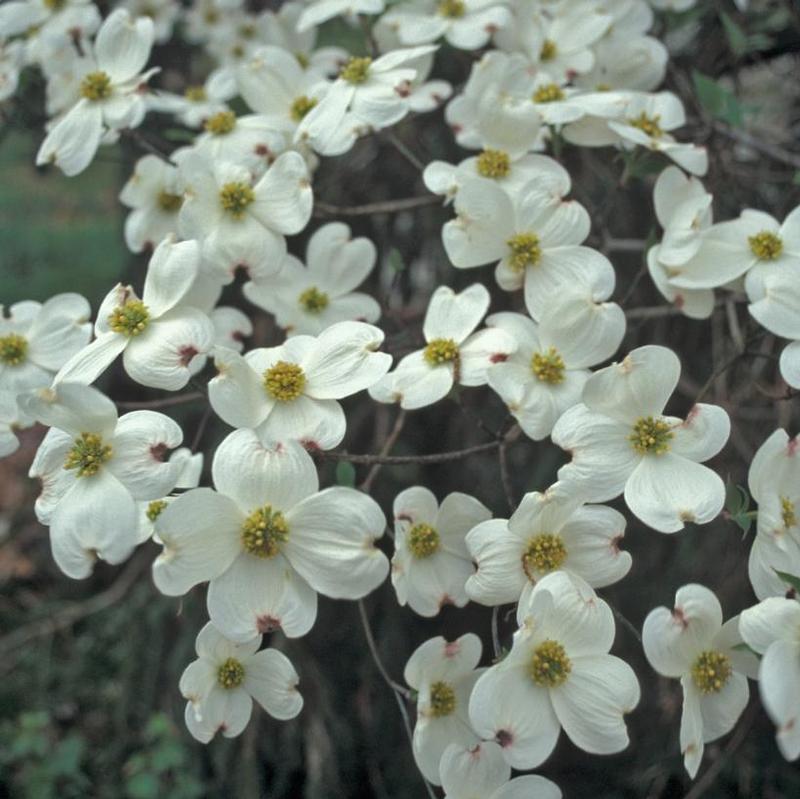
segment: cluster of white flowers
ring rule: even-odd
[[[629,665],[611,653],[616,624],[610,605],[595,592],[626,577],[633,560],[621,547],[627,519],[605,503],[622,495],[629,512],[655,531],[671,533],[718,518],[727,496],[721,477],[705,464],[727,444],[731,423],[723,407],[698,402],[680,417],[665,412],[682,372],[679,357],[664,345],[639,346],[614,362],[626,333],[626,315],[615,301],[616,270],[605,254],[589,246],[591,215],[571,194],[571,176],[554,157],[563,147],[613,147],[629,165],[646,150],[672,159],[655,184],[655,209],[664,237],[646,253],[650,274],[666,300],[694,319],[712,315],[715,288],[746,292],[752,317],[774,334],[791,340],[779,362],[786,383],[800,389],[800,208],[781,224],[766,213],[748,209],[735,221],[712,224],[710,197],[699,180],[709,165],[705,149],[673,136],[686,120],[680,98],[660,90],[669,55],[649,33],[655,16],[644,0],[404,0],[385,8],[382,0],[316,0],[253,14],[238,0],[122,1],[104,18],[90,0],[16,0],[0,7],[0,100],[13,95],[21,68],[36,64],[46,79],[47,129],[36,160],[75,176],[122,136],[148,144],[139,128],[149,113],[187,129],[187,144],[162,157],[150,151],[137,162],[118,199],[129,210],[123,235],[129,249],[150,258],[140,286],[111,287],[94,316],[78,294],[15,304],[0,321],[0,456],[16,450],[15,431],[38,422],[49,427],[29,472],[43,483],[35,514],[49,528],[53,557],[68,577],[88,577],[98,559],[117,564],[148,540],[160,546],[152,577],[162,593],[177,597],[206,582],[209,622],[197,635],[197,659],[181,677],[188,729],[201,742],[242,732],[255,701],[278,720],[302,711],[298,674],[283,652],[261,647],[262,636],[279,629],[289,638],[306,635],[316,620],[318,595],[357,601],[391,578],[399,604],[432,618],[446,605],[517,605],[513,643],[486,668],[478,635],[425,640],[408,659],[404,676],[418,710],[412,749],[421,773],[453,799],[558,798],[561,790],[543,777],[510,775],[545,763],[563,730],[576,746],[592,754],[618,753],[630,743],[624,717],[638,705],[641,685]],[[794,596],[800,564],[800,443],[779,429],[762,446],[750,467],[750,491],[760,507],[748,571],[759,603],[723,625],[720,603],[710,590],[692,583],[677,590],[674,609],[653,609],[643,627],[644,652],[657,673],[680,679],[685,694],[679,744],[691,777],[699,768],[704,744],[730,732],[748,700],[748,678],[756,679],[785,757],[800,757],[800,607]],[[446,104],[444,116],[458,145],[478,153],[456,164],[435,160],[424,167],[423,184],[456,212],[440,231],[444,249],[455,270],[494,265],[495,281],[516,310],[489,311],[493,297],[483,283],[433,290],[417,341],[397,363],[382,348],[381,303],[359,289],[379,261],[376,246],[337,220],[311,229],[317,167],[366,137]],[[410,411],[438,403],[460,387],[490,386],[527,438],[551,441],[570,455],[553,485],[526,494],[506,520],[464,492],[438,498],[425,486],[410,486],[394,498],[392,560],[376,545],[387,527],[383,509],[367,493],[343,485],[321,489],[314,457],[343,443],[348,421],[340,401],[357,394]],[[209,459],[213,488],[202,485],[203,455],[184,448],[181,426],[161,412],[137,409],[119,416],[114,402],[92,385],[120,355],[126,376],[142,386],[175,393],[193,382],[220,420],[233,429]],[[154,43],[168,43],[176,25],[215,65],[202,84],[169,91],[147,86],[160,69],[148,65]],[[272,316],[285,341],[244,351],[253,321],[238,308],[218,305],[224,289],[244,270],[243,298]],[[365,26],[369,55],[316,46],[318,27],[336,15]],[[459,50],[469,66],[459,90],[432,76],[440,46]],[[304,261],[288,253],[287,237],[309,231]],[[692,2],[653,2],[654,8],[686,9]],[[197,377],[212,363],[216,374],[206,382]]]

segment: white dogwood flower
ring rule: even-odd
[[[91,336],[90,310],[89,303],[80,295],[72,293],[54,295],[43,304],[33,301],[24,301],[16,303],[9,308],[9,315],[5,316],[5,309],[0,305],[0,384],[4,390],[14,393],[50,385],[55,374],[66,361],[87,345]]]
[[[705,744],[720,738],[732,729],[747,704],[749,697],[747,677],[755,678],[758,670],[758,660],[751,652],[741,651],[742,638],[739,633],[739,617],[734,617],[724,624],[721,606],[713,592],[701,585],[689,584],[676,591],[674,609],[659,607],[650,612],[643,623],[642,640],[645,654],[651,666],[663,676],[680,679],[683,695],[683,707],[680,731],[680,745],[685,767],[690,777],[694,778],[700,766]]]
[[[246,283],[243,288],[244,296],[256,305],[275,315],[277,323],[286,330],[288,335],[303,334],[317,335],[334,323],[350,320],[374,323],[380,318],[380,306],[374,298],[364,293],[354,291],[367,277],[374,268],[377,256],[376,248],[370,240],[362,237],[352,238],[350,229],[345,223],[333,222],[322,226],[310,237],[306,250],[305,264],[291,255],[286,256],[278,275],[266,281],[254,281]]]
[[[515,634],[511,651],[502,660],[485,671],[474,687],[470,700],[469,715],[475,730],[485,739],[495,740],[503,749],[503,756],[508,764],[517,769],[533,768],[545,761],[555,747],[562,727],[575,746],[593,754],[610,754],[624,750],[629,741],[623,716],[635,708],[641,696],[636,675],[625,662],[608,653],[615,635],[614,617],[610,608],[586,583],[573,575],[558,571],[543,577],[531,593],[528,605],[520,607],[521,627]]]
[[[408,605],[418,614],[429,617],[436,616],[446,603],[461,607],[469,602],[464,583],[475,572],[465,540],[466,534],[475,526],[491,517],[491,512],[475,498],[460,492],[449,493],[440,505],[431,491],[421,486],[414,486],[398,494],[393,505],[395,537],[395,551],[392,561],[391,579],[401,605]]]
[[[417,692],[417,718],[413,733],[412,746],[415,761],[426,780],[436,785],[440,784],[439,763],[444,752],[451,743],[471,748],[481,740],[471,727],[468,713],[469,697],[477,679],[486,670],[477,668],[482,654],[482,645],[477,635],[468,633],[449,643],[441,636],[427,640],[414,651],[405,666],[404,677],[407,684]]]
[[[21,413],[16,402],[16,392],[11,392],[0,388],[0,458],[6,457],[14,453],[20,447],[16,432],[24,427],[29,426],[28,422]]]
[[[192,374],[190,366],[195,357],[209,351],[213,344],[214,329],[208,317],[198,309],[182,304],[183,298],[191,289],[199,267],[199,247],[196,241],[175,242],[174,238],[167,238],[158,245],[149,263],[142,298],[138,298],[132,287],[119,284],[106,296],[100,307],[95,325],[95,340],[70,359],[56,375],[56,381],[92,383],[122,353],[124,369],[131,378],[142,385],[176,391],[185,386]]]
[[[141,88],[151,73],[143,75],[142,71],[149,58],[154,36],[153,21],[146,16],[133,20],[125,9],[116,9],[104,21],[86,58],[79,79],[79,98],[75,105],[53,126],[41,145],[36,157],[36,165],[54,163],[69,177],[83,171],[92,160],[106,132],[137,127],[143,120],[146,108]]]
[[[271,648],[259,650],[263,638],[258,635],[247,641],[236,643],[227,639],[209,622],[202,628],[197,637],[195,647],[198,659],[189,664],[181,676],[179,686],[182,695],[187,701],[185,720],[190,733],[202,743],[208,743],[218,731],[228,738],[235,737],[243,731],[251,717],[253,700],[275,719],[288,720],[297,716],[303,708],[303,699],[297,688],[299,677],[291,662],[283,653]]]
[[[95,388],[75,383],[60,383],[54,388],[39,389],[19,398],[24,413],[51,427],[36,453],[29,475],[42,481],[42,490],[35,507],[39,521],[50,526],[50,540],[54,559],[61,570],[69,577],[80,579],[90,576],[97,558],[119,564],[128,557],[138,543],[138,516],[136,502],[152,500],[165,496],[174,488],[179,472],[177,464],[163,461],[166,453],[182,442],[182,431],[176,423],[163,414],[147,410],[132,411],[118,418],[114,403]]]
[[[247,168],[227,162],[218,162],[195,153],[181,160],[180,169],[186,188],[185,199],[179,215],[179,230],[184,237],[198,239],[203,244],[203,254],[217,270],[221,281],[231,283],[235,271],[242,266],[252,276],[264,277],[276,274],[286,250],[285,235],[297,234],[305,227],[311,216],[313,197],[307,166],[302,156],[296,152],[286,152],[278,157],[263,176],[256,181]]]
[[[527,436],[538,441],[550,435],[554,425],[563,412],[580,402],[584,384],[591,374],[589,368],[607,359],[617,351],[625,332],[625,316],[620,307],[613,303],[595,303],[583,292],[566,287],[545,301],[540,323],[535,322],[526,315],[510,312],[494,314],[486,319],[486,325],[504,330],[517,341],[517,349],[507,360],[492,365],[487,372],[487,383],[502,399]]]
[[[211,620],[227,637],[242,642],[278,627],[290,638],[306,634],[316,619],[317,593],[334,598],[357,599],[366,595],[384,581],[390,567],[387,558],[373,543],[384,533],[385,519],[378,505],[366,494],[340,486],[319,491],[318,473],[310,456],[297,442],[288,441],[265,448],[253,430],[238,430],[229,435],[216,450],[211,471],[215,489],[197,488],[175,498],[158,516],[154,527],[164,549],[153,565],[153,578],[159,590],[170,596],[180,596],[195,585],[209,580],[208,607]]]
[[[761,600],[774,596],[783,596],[791,587],[777,572],[800,575],[800,439],[789,437],[785,430],[779,428],[769,436],[753,457],[748,476],[749,492],[758,504],[756,534],[751,547],[748,565],[749,578],[755,594]]]
[[[589,234],[590,222],[587,211],[577,201],[564,201],[556,205],[547,193],[541,191],[535,181],[524,187],[514,199],[495,184],[484,180],[476,180],[462,185],[455,202],[457,217],[443,226],[442,239],[448,256],[456,268],[471,268],[498,261],[495,276],[500,287],[509,292],[524,288],[526,307],[535,320],[541,316],[549,295],[565,286],[588,287],[595,302],[607,300],[614,288],[615,276],[612,265],[604,255],[590,248],[579,246]]]
[[[318,26],[332,18],[340,15],[351,19],[359,15],[377,15],[382,13],[385,7],[385,0],[312,0],[301,14],[297,22],[297,31],[301,33]]]
[[[520,602],[520,608],[527,607],[530,595],[537,582],[549,573],[560,570],[576,574],[593,587],[602,587],[615,583],[629,572],[632,562],[630,554],[620,549],[619,544],[625,533],[625,518],[617,511],[605,506],[584,504],[580,493],[568,484],[556,483],[543,493],[532,492],[525,495],[510,519],[491,519],[474,526],[467,535],[466,546],[478,569],[466,582],[466,594],[475,601],[488,606]]]
[[[596,372],[585,384],[581,403],[567,410],[554,426],[552,441],[572,454],[572,460],[558,471],[559,480],[576,482],[589,501],[605,501],[623,493],[629,509],[646,524],[661,532],[670,533],[682,529],[686,522],[707,523],[719,514],[725,501],[725,487],[718,475],[701,464],[719,452],[728,439],[731,424],[727,413],[719,406],[697,403],[684,420],[664,415],[664,407],[678,383],[681,363],[675,353],[665,347],[649,345],[632,350],[624,360]]]
[[[489,292],[482,284],[474,284],[458,294],[448,287],[440,286],[431,297],[423,325],[426,347],[406,355],[399,363],[396,370],[370,389],[371,396],[379,402],[399,402],[403,409],[417,409],[434,403],[445,397],[454,385],[475,386],[486,384],[488,367],[494,362],[505,359],[516,349],[516,343],[507,333],[496,328],[488,328],[474,333],[490,304]]]
[[[331,325],[317,337],[301,335],[294,336],[278,347],[254,349],[243,356],[231,350],[216,348],[214,358],[219,374],[208,383],[209,400],[216,413],[232,427],[255,429],[264,441],[300,440],[310,448],[330,449],[338,445],[345,435],[346,423],[344,412],[337,401],[374,385],[390,368],[392,356],[377,351],[385,336],[380,329],[366,323],[346,321]]]
[[[472,746],[453,744],[447,747],[440,761],[439,772],[446,799],[562,799],[562,792],[553,782],[537,775],[525,775],[509,780],[511,771],[502,754],[502,748],[494,741],[482,741]]]
[[[796,760],[800,755],[800,603],[795,599],[772,597],[761,601],[758,605],[743,611],[740,617],[739,631],[745,642],[762,657],[758,673],[759,688],[762,702],[768,714],[777,728],[776,738],[780,751],[787,760]]]

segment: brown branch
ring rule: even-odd
[[[426,195],[422,196],[375,202],[356,206],[339,206],[317,201],[314,206],[314,215],[318,217],[355,216],[369,215],[381,213],[392,213],[440,203],[443,199],[437,195]]]
[[[402,431],[406,418],[406,411],[401,409],[398,414],[393,428],[386,439],[382,448],[379,454],[382,457],[387,457],[396,443]],[[379,473],[382,467],[383,463],[374,463],[367,476],[359,488],[364,492],[369,493],[372,485]]]
[[[192,393],[152,400],[140,401],[120,401],[116,403],[119,408],[123,410],[156,409],[159,408],[170,407],[205,399],[205,395],[199,392],[192,392]]]
[[[438,463],[462,459],[474,454],[491,451],[499,448],[505,440],[497,440],[463,449],[427,455],[393,456],[377,454],[355,454],[344,452],[328,452],[320,451],[315,453],[319,458],[340,461],[349,461],[353,463],[366,464],[398,465]]]

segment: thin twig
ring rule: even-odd
[[[611,609],[613,614],[619,623],[628,630],[628,631],[640,644],[642,641],[642,637],[638,630],[631,621],[626,618],[619,610],[606,599],[605,601]]]
[[[415,464],[438,463],[461,459],[474,454],[491,451],[500,447],[503,442],[498,440],[463,449],[427,455],[394,456],[375,454],[355,454],[344,452],[330,452],[320,451],[315,453],[319,458],[341,461],[349,461],[353,463],[368,464],[399,465]]]
[[[130,139],[142,149],[169,164],[173,166],[177,166],[170,156],[159,148],[159,147],[148,140],[144,136],[140,131],[133,129],[125,129],[121,132]]]
[[[502,652],[502,648],[499,633],[499,606],[495,606],[492,611],[491,622],[491,630],[494,656],[496,659],[500,657]]]
[[[383,457],[388,456],[390,452],[396,443],[402,431],[406,418],[406,411],[401,409],[397,416],[394,426],[385,441],[379,454]],[[364,492],[368,494],[382,467],[383,463],[374,463],[367,476],[359,488]]]
[[[391,143],[406,160],[420,172],[424,171],[425,165],[397,136],[393,131],[387,130],[384,135],[387,141]]]
[[[116,403],[119,408],[123,410],[154,409],[159,408],[170,407],[205,399],[205,395],[199,392],[193,392],[191,393],[154,400],[138,401],[120,401]]]
[[[800,155],[790,152],[782,147],[762,137],[751,134],[743,130],[735,129],[715,120],[713,127],[715,131],[729,138],[755,150],[779,162],[789,166],[796,170],[800,169]]]
[[[211,416],[212,412],[211,404],[205,408],[201,418],[191,446],[192,452],[197,452],[201,441]]]
[[[502,485],[509,511],[513,513],[515,506],[514,494],[507,462],[507,450],[508,442],[503,440],[498,449],[498,461]]]
[[[426,195],[421,196],[382,201],[354,206],[339,206],[322,202],[315,202],[313,215],[326,217],[349,216],[362,216],[383,213],[392,213],[440,203],[443,199],[436,195]]]

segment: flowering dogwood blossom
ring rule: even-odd
[[[739,633],[739,617],[734,617],[724,624],[720,603],[713,592],[701,585],[691,584],[681,588],[676,592],[674,609],[659,607],[650,612],[645,620],[642,635],[644,651],[652,667],[664,676],[680,679],[683,695],[683,707],[680,731],[680,744],[686,770],[694,779],[702,760],[704,745],[724,735],[732,729],[747,704],[749,697],[747,677],[756,678],[759,663],[752,653],[741,650],[742,639]]]
[[[758,599],[784,595],[791,587],[777,572],[800,575],[800,471],[800,440],[789,437],[785,430],[779,429],[771,434],[755,454],[748,475],[748,485],[752,496],[758,503],[756,534],[751,547],[748,565],[749,580]]]
[[[291,255],[286,256],[278,275],[266,281],[249,281],[243,288],[245,298],[276,316],[277,323],[286,330],[288,335],[303,334],[317,335],[331,325],[341,321],[358,320],[374,323],[380,318],[380,307],[376,300],[367,294],[354,291],[367,277],[374,268],[377,256],[376,248],[370,240],[362,237],[352,238],[350,228],[343,223],[333,222],[320,227],[311,237],[307,246],[305,264]]]
[[[237,643],[228,640],[209,622],[199,632],[195,645],[198,658],[185,669],[180,680],[180,692],[187,701],[185,717],[187,728],[197,740],[207,744],[220,730],[225,737],[235,737],[243,731],[251,717],[253,700],[277,720],[287,720],[296,717],[303,708],[303,699],[297,688],[299,680],[297,673],[288,658],[276,649],[259,649],[263,638],[259,635],[245,642]]]
[[[383,12],[385,5],[384,0],[312,0],[300,16],[297,25],[297,31],[301,33],[319,25],[336,16],[354,17],[359,14],[368,15],[376,15]]]
[[[762,656],[758,673],[758,677],[761,699],[770,717],[777,727],[776,739],[781,752],[787,760],[796,760],[800,755],[800,667],[800,603],[795,599],[772,597],[761,601],[758,605],[743,611],[740,617],[739,631],[745,642],[756,652]]]
[[[154,563],[153,576],[158,589],[170,596],[180,596],[199,583],[209,581],[208,604],[211,621],[227,636],[239,642],[278,627],[291,638],[307,633],[316,619],[317,593],[336,598],[356,599],[366,595],[384,580],[390,567],[387,558],[373,543],[384,533],[385,519],[375,500],[351,488],[335,487],[320,491],[316,469],[311,458],[296,441],[265,447],[252,430],[239,430],[229,435],[216,451],[211,472],[216,490],[201,488],[187,492],[172,501],[157,517],[154,528],[165,549]]]
[[[617,304],[609,303],[595,303],[583,292],[565,287],[545,308],[539,324],[525,315],[509,312],[498,313],[486,318],[487,326],[500,328],[513,336],[519,346],[507,360],[491,365],[487,373],[488,384],[503,400],[525,433],[534,440],[541,440],[550,434],[555,423],[565,410],[580,402],[583,386],[591,374],[588,368],[610,357],[619,347],[625,332],[625,315]]]
[[[487,370],[492,363],[506,358],[516,349],[516,344],[508,334],[496,327],[474,332],[488,309],[490,299],[488,291],[480,284],[474,284],[458,294],[443,285],[435,291],[430,301],[423,325],[423,334],[427,343],[425,348],[411,353],[403,358],[394,371],[370,389],[371,396],[379,402],[399,402],[403,409],[417,409],[436,402],[446,396],[455,383],[467,386],[485,385]]]
[[[199,248],[196,241],[177,242],[169,237],[159,244],[150,261],[141,300],[130,286],[117,285],[102,302],[95,325],[95,340],[70,359],[56,375],[56,380],[91,383],[122,353],[124,368],[130,377],[143,385],[175,391],[185,386],[191,375],[190,365],[195,357],[210,350],[213,342],[214,330],[209,318],[199,310],[182,304],[183,297],[188,293],[197,274],[199,259]]]
[[[329,449],[339,445],[347,428],[344,413],[337,401],[372,386],[384,376],[391,364],[391,355],[376,351],[383,341],[383,332],[374,326],[359,322],[340,322],[325,329],[318,337],[295,335],[279,347],[254,349],[244,355],[218,347],[213,355],[219,374],[209,382],[209,400],[216,413],[233,427],[254,428],[263,441],[300,440],[310,448]]]
[[[440,505],[431,491],[421,486],[415,486],[402,491],[394,500],[395,553],[392,559],[391,577],[400,605],[408,604],[415,612],[428,617],[435,616],[446,603],[462,608],[468,601],[465,584],[474,571],[465,540],[466,535],[473,527],[490,518],[491,513],[481,502],[466,494],[457,491],[447,495]]]
[[[525,775],[509,780],[511,769],[503,758],[502,749],[496,742],[482,741],[472,747],[450,744],[442,756],[439,769],[442,787],[445,793],[445,799],[561,799],[562,793],[554,783],[538,775]]]
[[[138,518],[136,501],[154,500],[167,495],[175,486],[180,471],[177,464],[162,460],[167,451],[178,446],[182,440],[182,431],[175,422],[163,414],[147,410],[132,411],[118,418],[114,403],[95,388],[75,383],[60,383],[54,389],[42,388],[20,397],[20,405],[25,413],[51,427],[37,451],[29,475],[42,481],[42,490],[35,507],[39,521],[50,526],[50,540],[54,558],[60,569],[69,577],[80,579],[90,576],[97,558],[119,564],[128,557],[138,542]]]
[[[48,386],[56,373],[67,360],[88,344],[91,335],[90,308],[85,298],[75,293],[66,293],[53,296],[43,304],[33,301],[17,302],[9,308],[9,316],[5,315],[4,308],[0,305],[0,387],[13,393]]]
[[[558,471],[559,480],[577,482],[589,501],[605,501],[624,492],[626,504],[639,519],[660,532],[671,533],[682,529],[686,521],[701,524],[711,521],[721,511],[725,497],[724,483],[714,471],[700,464],[718,453],[727,441],[730,429],[730,418],[722,408],[702,403],[696,404],[684,420],[664,415],[664,408],[679,379],[680,361],[672,351],[664,347],[649,345],[634,350],[622,361],[595,373],[585,384],[581,403],[565,412],[553,428],[552,441],[572,454],[572,461]]]
[[[459,744],[468,748],[478,744],[480,739],[471,727],[468,714],[469,697],[476,681],[485,670],[477,668],[482,652],[482,645],[477,635],[468,633],[449,643],[441,636],[427,640],[413,652],[404,669],[404,679],[417,693],[417,720],[414,728],[412,747],[417,766],[428,781],[436,785],[440,784],[439,764],[443,753],[450,744]]]
[[[544,762],[555,746],[562,726],[576,747],[595,754],[609,754],[623,750],[629,743],[623,716],[635,708],[640,696],[638,681],[630,667],[618,658],[608,654],[615,632],[613,615],[608,605],[581,579],[560,571],[543,577],[531,592],[528,603],[518,609],[522,622],[507,656],[484,672],[477,681],[470,698],[469,715],[474,728],[483,738],[496,740],[503,748],[503,756],[508,764],[517,769],[533,768]]]
[[[145,16],[133,21],[126,10],[118,9],[111,13],[100,28],[91,51],[83,60],[77,87],[76,101],[69,111],[54,125],[41,145],[36,158],[37,165],[54,163],[69,177],[83,171],[92,160],[106,132],[137,127],[146,115],[142,89],[150,73],[143,74],[142,71],[149,58],[154,36],[153,20]]]
[[[575,574],[594,587],[602,587],[618,581],[629,572],[632,562],[630,554],[619,549],[619,545],[625,533],[625,517],[609,507],[584,504],[580,495],[573,487],[558,482],[543,493],[532,492],[525,495],[510,519],[491,519],[475,525],[467,534],[466,545],[478,569],[466,582],[466,595],[486,606],[518,602],[521,609],[527,607],[530,595],[538,581],[551,572],[561,570]]]
[[[16,435],[16,430],[28,425],[24,421],[16,401],[16,394],[0,388],[0,458],[6,457],[14,453],[19,447],[19,441]]]

